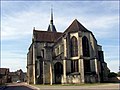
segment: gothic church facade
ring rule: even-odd
[[[83,83],[88,83],[103,82],[107,80],[107,76],[109,72],[109,70],[105,61],[104,60],[104,56],[102,48],[102,46],[98,45],[97,41],[92,32],[88,30],[76,19],[75,19],[69,27],[63,32],[57,32],[57,31],[53,23],[53,14],[51,11],[51,17],[50,24],[47,31],[37,30],[33,29],[33,32],[32,43],[29,48],[29,50],[27,56],[27,79],[28,83],[35,84],[59,84]]]

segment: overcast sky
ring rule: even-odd
[[[67,27],[71,24],[74,19],[76,19],[85,26],[88,30],[92,31],[99,44],[103,46],[104,56],[106,62],[111,71],[117,72],[119,71],[118,66],[119,68],[119,2],[117,1],[1,1],[1,67],[8,68],[10,68],[10,71],[16,71],[17,69],[21,69],[26,72],[27,56],[27,52],[32,40],[32,36],[33,28],[34,27],[39,30],[47,30],[50,20],[50,11],[51,5],[53,6],[54,16],[54,25],[55,25],[58,32],[62,32],[66,30]]]

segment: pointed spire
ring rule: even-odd
[[[53,23],[53,9],[51,5],[51,17],[49,26],[47,31],[56,32],[56,29]]]
[[[51,7],[51,18],[50,23],[53,24],[53,9]]]

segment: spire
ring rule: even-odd
[[[51,6],[51,16],[50,23],[48,27],[48,30],[46,31],[56,32],[56,29],[53,23],[53,8]]]
[[[51,18],[50,23],[53,24],[53,9],[51,7]]]

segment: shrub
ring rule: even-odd
[[[117,75],[117,73],[111,72],[108,74],[108,78],[116,77]]]

